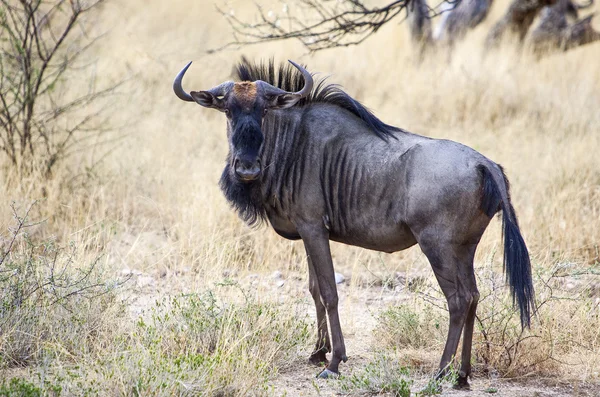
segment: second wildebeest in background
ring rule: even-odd
[[[224,194],[243,219],[251,225],[267,219],[276,232],[287,239],[303,239],[308,259],[309,285],[316,307],[319,337],[309,361],[316,364],[329,362],[319,377],[337,376],[339,364],[347,358],[338,312],[338,300],[329,240],[391,253],[418,244],[428,259],[448,303],[450,325],[437,376],[444,374],[457,350],[460,334],[464,330],[458,385],[466,387],[471,370],[471,346],[478,294],[473,265],[476,248],[484,231],[495,213],[502,211],[504,239],[504,266],[513,297],[520,309],[522,326],[529,325],[534,296],[529,256],[510,199],[508,182],[501,167],[474,150],[455,142],[423,137],[383,123],[359,103],[336,86],[320,82],[313,90],[313,78],[307,70],[292,62],[297,71],[289,66],[255,65],[244,60],[238,67],[239,82],[226,82],[210,90],[185,92],[182,86],[182,79],[191,62],[176,77],[173,88],[179,98],[224,112],[227,117],[229,152],[220,184]],[[328,352],[332,353],[330,362],[325,356]]]

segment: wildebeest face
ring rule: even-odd
[[[230,151],[229,158],[231,162],[230,168],[238,179],[244,182],[249,182],[257,179],[261,172],[261,164],[260,155],[264,137],[262,131],[262,120],[268,109],[262,97],[256,94],[258,90],[255,83],[248,82],[235,83],[225,99],[223,108],[228,120],[228,136]],[[196,94],[192,92],[192,97]]]
[[[181,81],[191,62],[177,76],[173,85],[174,91],[179,98],[186,101],[194,101],[202,106],[216,109],[225,113],[228,120],[228,131],[230,168],[237,179],[243,182],[250,182],[259,178],[262,169],[260,155],[264,137],[262,131],[262,121],[269,109],[283,109],[293,106],[301,99],[309,94],[312,89],[313,80],[309,72],[295,63],[290,61],[302,74],[305,80],[305,85],[300,92],[287,92],[260,80],[253,82],[226,82],[208,91],[193,91],[188,94],[182,88]]]

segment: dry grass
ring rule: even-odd
[[[123,138],[111,146],[92,148],[61,167],[51,181],[19,180],[7,173],[0,176],[5,187],[0,192],[0,224],[3,230],[12,222],[10,201],[23,205],[41,198],[33,217],[48,221],[30,232],[34,239],[54,238],[64,246],[73,241],[78,248],[74,263],[82,265],[102,253],[102,268],[111,278],[118,278],[125,268],[166,279],[144,294],[156,296],[209,290],[226,275],[267,274],[275,270],[306,277],[302,244],[285,241],[267,228],[252,230],[242,224],[223,199],[217,185],[227,148],[224,118],[218,113],[179,101],[171,92],[172,77],[188,60],[195,60],[183,85],[189,89],[207,89],[229,78],[232,67],[242,53],[253,59],[294,59],[306,63],[310,71],[332,75],[331,81],[342,84],[347,92],[374,110],[385,121],[428,136],[451,139],[465,143],[505,166],[512,185],[513,200],[536,271],[545,272],[567,262],[577,269],[599,264],[600,236],[600,164],[596,155],[600,150],[600,52],[597,44],[536,61],[509,48],[486,54],[481,49],[486,32],[507,3],[494,3],[493,15],[456,48],[454,55],[436,54],[421,65],[413,62],[405,26],[392,23],[363,45],[310,55],[296,42],[275,43],[208,55],[206,50],[227,42],[229,29],[208,2],[189,1],[169,2],[130,0],[117,0],[107,3],[92,30],[109,33],[94,51],[97,74],[110,83],[131,76],[126,95],[116,100],[110,123],[123,127],[114,134]],[[534,325],[540,332],[553,334],[544,343],[564,337],[587,347],[562,351],[568,366],[558,363],[550,369],[557,377],[598,380],[599,363],[597,334],[598,312],[597,294],[578,295],[579,303],[555,303],[556,317],[540,317]],[[332,247],[337,269],[352,276],[349,294],[397,272],[429,275],[428,264],[417,248],[390,256],[336,244]],[[136,346],[141,363],[126,360],[118,364],[132,369],[115,393],[129,394],[134,372],[181,354],[167,345],[168,355],[152,356],[142,339],[135,340],[136,316],[126,313],[106,315],[107,334],[89,341],[112,355],[119,353],[109,338],[120,336]],[[500,245],[500,223],[494,220],[479,247],[476,267],[480,269]],[[234,378],[248,368],[231,365],[225,371],[237,381],[236,391],[243,392],[245,380],[257,395],[266,391],[250,381],[251,376]],[[261,305],[282,299],[290,305],[293,298],[279,298],[259,287],[250,292]],[[237,14],[251,15],[254,7],[242,1],[228,2]],[[96,367],[96,358],[85,355],[70,358],[72,365]],[[268,326],[289,327],[289,317],[281,316]],[[273,355],[264,359],[270,369],[281,364]],[[86,166],[96,163],[101,156],[107,156],[92,172],[84,172]],[[244,308],[245,300],[235,294],[225,294]],[[97,375],[98,385],[112,384],[104,375]],[[87,75],[73,76],[73,85],[86,81]],[[118,296],[123,299],[139,292],[127,290]],[[160,385],[141,394],[160,394]],[[264,345],[271,355],[275,345]]]

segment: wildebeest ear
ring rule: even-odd
[[[225,111],[225,102],[223,98],[215,96],[214,94],[208,91],[191,91],[190,96],[201,106],[210,108],[214,108],[221,111]]]
[[[291,107],[295,105],[302,97],[299,95],[291,93],[284,94],[275,96],[268,100],[268,107],[272,109],[283,109]]]

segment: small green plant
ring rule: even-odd
[[[357,394],[361,395],[368,394],[377,395],[375,394],[389,393],[397,397],[410,397],[410,387],[413,383],[409,378],[409,370],[405,367],[400,365],[398,361],[386,356],[382,355],[369,363],[361,370],[346,377],[341,376],[339,387],[342,392],[348,394]]]
[[[441,394],[442,390],[442,380],[432,379],[430,379],[423,389],[418,392],[417,396],[421,397],[429,396],[433,396]]]
[[[379,326],[376,332],[376,337],[378,341],[389,347],[407,347],[420,348],[428,346],[443,344],[447,327],[445,323],[445,314],[428,305],[423,305],[419,304],[414,306],[403,305],[387,308],[379,317]]]
[[[0,397],[40,397],[44,396],[53,397],[60,397],[62,390],[61,386],[51,385],[47,383],[42,388],[24,379],[15,377],[8,382],[4,379],[0,385]]]
[[[422,390],[415,394],[419,397],[432,396],[441,394],[443,390],[443,384],[448,383],[455,386],[458,379],[458,370],[453,366],[451,364],[447,371],[446,375],[440,378],[431,378]]]

